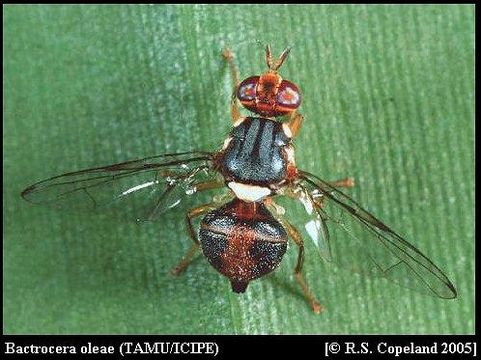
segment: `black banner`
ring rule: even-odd
[[[231,359],[241,357],[256,359],[262,357],[272,358],[276,357],[302,359],[340,358],[348,356],[357,359],[390,358],[396,359],[409,358],[431,358],[435,357],[454,358],[465,358],[477,357],[477,344],[474,336],[448,335],[433,336],[407,335],[403,336],[365,335],[354,336],[334,335],[298,335],[260,335],[238,336],[231,335],[219,336],[193,335],[119,336],[53,336],[43,335],[39,336],[13,335],[11,336],[2,336],[5,358],[31,357],[52,358],[72,358],[76,357],[87,358],[91,357],[119,359],[126,358],[164,358],[175,359],[184,358],[207,359]]]

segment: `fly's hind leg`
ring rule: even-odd
[[[267,198],[265,203],[273,212],[278,220],[284,227],[299,249],[298,257],[296,266],[294,270],[294,277],[301,287],[304,296],[310,305],[314,313],[318,314],[323,311],[323,307],[311,291],[301,272],[304,260],[304,242],[299,232],[294,225],[293,225],[283,217],[284,209],[273,201],[272,198]]]
[[[214,203],[209,203],[192,209],[187,213],[185,219],[186,219],[187,231],[189,236],[194,243],[181,260],[171,271],[172,274],[177,276],[181,274],[188,266],[191,262],[193,258],[200,246],[200,243],[197,236],[192,224],[192,219],[201,215],[205,214],[215,208]]]
[[[285,227],[288,233],[298,247],[299,249],[298,258],[296,266],[294,270],[294,274],[297,281],[301,287],[304,296],[310,305],[314,313],[318,314],[323,311],[323,307],[309,288],[309,287],[301,272],[304,260],[304,244],[301,236],[298,230],[291,224],[287,221],[283,219],[282,223]]]
[[[238,87],[240,83],[239,72],[236,65],[234,61],[234,56],[232,52],[229,48],[225,48],[222,52],[223,57],[227,62],[229,66],[230,71],[233,84],[233,91],[231,101],[231,112],[232,120],[235,124],[241,117],[241,115],[237,98],[236,94]]]
[[[216,206],[213,201],[212,203],[205,204],[192,209],[186,214],[186,225],[188,234],[194,243],[177,266],[176,266],[170,271],[174,275],[180,275],[188,266],[192,260],[197,251],[200,246],[200,243],[197,237],[197,235],[193,227],[192,222],[193,219],[210,211],[216,208]],[[214,189],[219,188],[223,186],[223,182],[219,181],[207,181],[198,183],[195,186],[196,191],[202,191]]]

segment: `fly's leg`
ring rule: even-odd
[[[230,71],[233,84],[233,92],[231,102],[231,112],[232,120],[235,124],[241,117],[241,112],[240,114],[239,106],[236,95],[237,90],[240,83],[239,76],[239,72],[236,65],[234,61],[234,56],[231,50],[226,47],[222,52],[223,57],[227,62],[229,66]]]
[[[354,180],[352,177],[346,177],[348,178],[340,179],[335,181],[329,182],[330,185],[334,187],[338,187],[349,188],[354,186],[355,185]]]
[[[302,115],[295,110],[290,114],[289,119],[283,126],[287,126],[289,130],[292,135],[292,138],[296,136],[300,129],[304,118]]]
[[[346,178],[340,179],[335,181],[329,182],[330,185],[337,188],[350,188],[355,186],[355,183],[353,178],[352,177],[348,177]],[[313,199],[314,203],[316,207],[321,208],[324,206],[324,197],[320,197],[320,198]]]
[[[162,197],[161,195],[158,200],[155,206],[150,210],[149,215],[145,218],[151,221],[157,216],[159,207],[161,207],[163,199],[172,191],[178,186],[178,183],[184,181],[184,180],[194,176],[197,173],[203,169],[199,167],[200,168],[193,169],[190,173],[182,175],[168,170],[163,171],[159,171],[156,177],[156,181],[160,180],[159,179],[159,175],[164,178],[172,177],[172,184],[167,184],[167,185]],[[218,180],[209,181],[201,182],[194,184],[191,188],[192,192],[196,192],[218,188],[224,187],[224,182]]]
[[[296,266],[294,270],[294,274],[296,279],[300,286],[306,299],[310,305],[314,313],[318,314],[323,310],[323,306],[319,302],[311,291],[301,272],[304,260],[304,244],[301,236],[298,230],[294,226],[284,219],[280,222],[283,224],[291,238],[292,238],[299,249],[298,258]]]
[[[195,187],[195,191],[200,192],[198,191],[202,191],[220,188],[224,186],[225,185],[224,181],[219,181],[221,180],[217,181],[208,181],[196,183],[194,186]]]
[[[198,249],[200,245],[200,243],[195,232],[193,228],[192,221],[195,217],[202,215],[216,208],[215,203],[211,203],[202,205],[192,209],[187,213],[185,218],[186,220],[187,230],[188,234],[194,243],[177,266],[172,269],[171,272],[174,275],[180,275],[188,266],[192,260]],[[224,186],[224,183],[220,181],[206,181],[195,184],[195,191],[201,191],[219,188]]]
[[[318,314],[323,311],[323,307],[315,297],[309,288],[301,272],[304,260],[304,244],[301,236],[299,232],[284,216],[284,208],[275,203],[271,198],[266,198],[263,203],[275,214],[277,219],[284,227],[299,249],[298,258],[294,273],[296,280],[300,285],[304,296],[310,305],[313,311]]]
[[[188,234],[194,243],[184,256],[182,260],[171,271],[172,274],[176,276],[181,274],[188,266],[192,260],[197,251],[200,246],[200,243],[198,239],[192,224],[192,219],[201,215],[205,214],[211,210],[215,209],[215,205],[213,203],[209,203],[192,209],[187,213],[185,218],[186,220],[187,230]]]
[[[234,90],[236,90],[240,83],[239,76],[239,72],[236,65],[234,61],[234,55],[232,51],[228,48],[225,48],[222,52],[222,54],[224,58],[228,63],[230,69],[232,81],[233,81]]]

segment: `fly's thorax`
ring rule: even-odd
[[[247,201],[257,201],[275,191],[287,181],[291,175],[293,165],[295,168],[293,148],[290,135],[285,129],[281,122],[265,118],[247,117],[237,124],[232,130],[216,160],[217,167],[224,177],[226,182],[238,197]]]

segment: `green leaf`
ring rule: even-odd
[[[4,332],[9,333],[208,333],[221,334],[284,333],[474,333],[474,136],[473,132],[474,74],[474,6],[416,6],[220,5],[160,5],[156,6],[8,6],[4,8],[4,132]],[[33,182],[65,172],[163,153],[217,148],[231,127],[229,108],[231,84],[227,67],[220,54],[226,45],[234,51],[242,78],[265,71],[263,47],[268,42],[278,55],[288,44],[294,46],[280,74],[301,86],[305,122],[296,142],[297,166],[328,180],[354,176],[357,186],[348,193],[419,248],[446,272],[456,285],[460,296],[451,302],[410,292],[384,280],[359,276],[338,268],[325,266],[312,243],[306,242],[305,278],[327,310],[320,315],[312,314],[292,276],[297,254],[295,246],[290,246],[280,267],[271,275],[252,283],[244,295],[232,294],[229,283],[200,255],[181,278],[173,278],[169,272],[191,245],[183,229],[183,213],[179,210],[168,211],[161,221],[147,225],[121,221],[103,214],[57,212],[23,202],[18,193]],[[295,223],[299,209],[293,208],[287,214]]]

